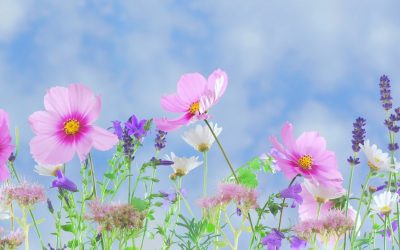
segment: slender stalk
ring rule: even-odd
[[[212,128],[207,120],[204,120],[206,124],[209,128],[212,134],[220,149],[224,157],[224,158],[228,165],[231,171],[231,172],[235,179],[238,184],[239,182],[239,180],[229,159],[226,154],[224,149],[218,138],[214,132]]]
[[[146,217],[144,228],[143,235],[142,237],[140,249],[142,250],[143,248],[144,240],[147,229],[148,223],[148,218]],[[156,167],[154,166],[153,168],[151,184],[150,185],[150,190],[149,195],[153,194],[152,193],[154,181],[153,181],[155,178],[156,171]]]
[[[210,130],[221,151],[230,169],[233,176],[234,176],[236,183],[239,183],[239,180],[229,159],[227,156],[223,147],[215,133],[207,120],[204,120],[206,124]],[[255,232],[251,217],[250,213],[248,213],[247,216],[248,219],[252,230],[253,235]]]
[[[175,216],[175,220],[173,224],[172,223],[172,228],[170,238],[169,236],[169,240],[170,242],[175,232],[176,225],[180,214],[181,204],[181,195],[178,195],[177,198],[177,212]],[[183,177],[178,177],[178,191],[181,188],[182,178]]]
[[[283,214],[284,206],[286,199],[287,198],[284,198],[281,204],[280,214],[278,227],[278,231],[280,231],[281,225]],[[288,187],[290,188],[294,182],[297,177],[301,175],[297,175],[290,181],[292,182],[290,182]]]
[[[353,164],[351,164],[350,167],[351,168],[350,173],[349,183],[348,184],[346,197],[345,214],[347,218],[348,211],[350,191],[352,186],[352,180],[353,178],[355,165]],[[347,233],[346,231],[344,238],[343,250],[345,250],[346,249]],[[353,156],[355,160],[357,156],[357,155],[356,151]]]
[[[93,190],[93,194],[95,198],[97,198],[96,181],[96,179],[94,169],[93,162],[90,152],[88,157],[89,161],[90,169],[92,177]]]
[[[384,250],[386,250],[386,237],[387,233],[386,235],[387,221],[387,216],[385,216],[384,225]]]
[[[203,153],[204,169],[203,186],[203,196],[206,197],[207,195],[207,175],[208,171],[207,156],[207,151],[204,151]]]
[[[362,192],[360,198],[356,215],[355,222],[357,222],[360,215],[360,213],[362,202],[363,197],[365,193],[366,189],[368,185],[368,183],[372,173],[373,172],[369,171],[365,181],[363,185]],[[357,237],[355,231],[357,230],[353,230],[353,232],[351,236],[351,248],[349,249],[354,249],[354,245],[356,237]],[[356,225],[355,226],[356,228]]]

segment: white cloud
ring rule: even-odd
[[[18,34],[24,27],[24,25],[27,20],[28,15],[27,11],[29,8],[29,2],[22,0],[2,0],[0,3],[0,15],[1,19],[0,26],[0,42],[7,42]]]

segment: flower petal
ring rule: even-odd
[[[91,135],[93,146],[98,150],[105,151],[111,149],[112,147],[118,143],[118,137],[112,133],[102,128],[96,126],[92,126]]]
[[[70,100],[69,97],[68,89],[64,87],[55,86],[48,90],[44,98],[44,105],[46,110],[48,111],[52,111],[56,113],[61,117],[71,114]]]
[[[73,84],[68,87],[69,101],[71,107],[71,111],[81,113],[86,119],[89,124],[96,120],[99,117],[101,109],[101,99],[99,96],[95,96],[93,92],[88,88],[81,84]]]
[[[189,109],[191,102],[187,102],[187,103],[180,98],[177,94],[172,94],[170,95],[165,95],[161,98],[160,103],[161,101],[161,105],[166,111],[178,113],[185,112]]]
[[[30,151],[35,161],[39,162],[43,164],[60,164],[65,163],[69,161],[73,158],[75,150],[73,144],[62,143],[58,140],[56,136],[44,135],[36,135],[30,142]]]
[[[28,120],[30,125],[32,129],[35,134],[45,134],[50,135],[56,133],[57,129],[57,124],[58,122],[57,115],[54,114],[54,112],[48,111],[37,111],[30,115]]]
[[[206,79],[200,74],[198,73],[190,73],[182,76],[179,81],[177,85],[177,92],[179,97],[188,104],[191,104],[198,101],[204,92],[205,92],[207,83]]]
[[[154,118],[154,122],[159,130],[165,131],[167,132],[175,130],[179,128],[184,125],[188,124],[192,118],[193,117],[191,114],[187,113],[181,117],[177,119],[158,118]]]

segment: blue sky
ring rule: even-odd
[[[216,67],[225,70],[229,77],[229,86],[222,100],[212,111],[215,121],[223,127],[221,138],[236,167],[251,158],[269,150],[268,136],[279,132],[281,125],[287,120],[293,123],[298,134],[305,130],[317,130],[327,138],[329,148],[336,151],[341,171],[347,178],[348,168],[345,160],[350,152],[350,138],[353,120],[360,115],[368,120],[367,132],[372,141],[385,148],[386,133],[382,124],[384,116],[379,101],[378,79],[383,72],[391,77],[395,102],[399,103],[400,84],[400,21],[398,1],[261,1],[119,1],[38,1],[0,0],[0,107],[9,112],[13,127],[18,126],[21,132],[21,157],[17,162],[22,173],[28,179],[49,185],[50,180],[35,175],[32,170],[34,163],[29,154],[28,142],[33,135],[27,123],[27,117],[34,111],[43,109],[43,94],[52,86],[80,82],[89,86],[97,93],[102,94],[103,111],[98,123],[107,128],[112,120],[125,119],[133,113],[146,118],[164,115],[158,101],[162,94],[174,92],[177,81],[182,74],[196,71],[208,76]],[[210,185],[214,185],[229,171],[215,147],[211,155],[213,163]],[[185,128],[170,135],[170,146],[166,151],[189,156],[195,153],[179,139]],[[279,175],[275,177],[266,177],[260,191],[267,193],[274,187],[287,185],[286,180]],[[192,201],[201,194],[201,182],[188,175],[186,183],[192,183],[188,188],[193,190]],[[109,155],[95,154],[100,167]],[[364,165],[359,171],[360,181],[367,171]],[[166,169],[159,174],[165,179],[170,172]],[[169,186],[167,181],[159,187]],[[150,149],[143,154],[150,156]],[[148,138],[150,148],[152,138]]]

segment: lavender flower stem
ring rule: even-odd
[[[350,191],[352,185],[352,181],[354,173],[354,169],[356,165],[353,163],[351,163],[350,166],[351,170],[350,171],[350,176],[347,190],[346,199],[345,214],[347,217],[348,211]],[[344,239],[343,250],[345,250],[346,249],[347,233],[345,233]],[[357,157],[357,153],[355,151],[354,153],[354,159],[358,158]]]

